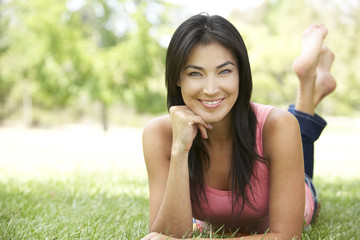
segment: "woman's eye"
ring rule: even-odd
[[[231,70],[227,69],[223,70],[219,73],[221,74],[224,74],[231,73]]]
[[[202,75],[198,72],[192,72],[187,75],[191,76],[200,76]]]

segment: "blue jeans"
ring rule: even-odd
[[[319,137],[321,133],[327,124],[325,120],[316,114],[314,116],[295,110],[294,105],[290,105],[289,110],[297,119],[299,123],[301,133],[303,149],[305,172],[311,179],[313,178],[314,162],[314,143]]]
[[[319,137],[321,133],[327,124],[325,120],[316,114],[314,116],[295,110],[294,105],[290,105],[289,110],[297,119],[299,123],[302,140],[303,148],[304,161],[305,171],[305,182],[309,187],[311,191],[314,202],[315,209],[314,212],[315,214],[317,207],[317,195],[315,187],[312,182],[314,169],[314,143]]]

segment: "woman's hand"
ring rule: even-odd
[[[197,115],[193,112],[186,106],[172,106],[169,111],[171,119],[173,132],[173,147],[177,147],[188,152],[192,145],[193,141],[197,134],[198,130],[200,131],[201,135],[204,139],[208,139],[207,130],[212,128],[212,126],[204,120],[201,116]]]
[[[154,232],[150,233],[148,235],[141,239],[142,240],[175,240],[178,238],[174,238],[164,235]]]

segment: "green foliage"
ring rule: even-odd
[[[360,86],[359,75],[356,70],[359,60],[360,54],[357,41],[360,37],[360,5],[352,1],[345,1],[341,2],[321,0],[316,1],[298,0],[293,1],[279,0],[273,1],[267,0],[265,4],[254,10],[250,19],[248,12],[234,11],[229,18],[236,25],[243,36],[248,47],[253,74],[254,88],[253,100],[259,102],[281,106],[294,101],[298,86],[296,77],[293,73],[291,67],[292,62],[301,50],[301,34],[311,24],[322,23],[330,29],[325,43],[335,54],[335,60],[331,72],[337,81],[337,90],[327,98],[326,103],[321,105],[319,110],[322,114],[331,115],[350,115],[356,113],[360,108]]]
[[[147,89],[144,89],[140,90],[136,90],[134,98],[136,99],[135,104],[136,110],[139,112],[150,112],[156,114],[163,113],[166,109],[166,98],[164,94],[159,92],[151,91]]]
[[[180,11],[174,12],[174,6],[159,0],[92,0],[80,1],[72,0],[50,1],[34,0],[11,0],[1,2],[0,7],[0,122],[19,110],[33,107],[39,110],[67,108],[84,101],[98,102],[105,106],[116,105],[120,103],[134,107],[139,112],[157,113],[166,111],[165,92],[163,86],[164,78],[165,40],[169,37],[177,26],[171,24],[181,15]],[[257,9],[244,11],[234,10],[229,19],[236,25],[243,36],[248,47],[254,79],[254,101],[280,106],[293,101],[297,86],[296,78],[291,69],[291,63],[301,50],[301,35],[304,29],[312,23],[323,22],[329,29],[330,33],[325,43],[334,51],[336,56],[332,71],[338,83],[338,89],[328,99],[328,104],[320,106],[321,113],[348,115],[360,109],[360,83],[357,71],[360,54],[357,44],[360,34],[360,6],[352,1],[341,2],[320,0],[316,1],[298,0],[292,1],[280,0],[272,1],[268,0]]]
[[[2,4],[2,9],[0,29],[0,67],[0,120],[8,116],[10,107],[17,109],[21,107],[22,99],[26,98],[30,106],[37,108],[48,109],[68,107],[82,97],[101,103],[108,106],[117,103],[125,101],[124,96],[131,94],[142,99],[159,94],[145,91],[134,92],[134,89],[153,89],[147,88],[148,82],[163,71],[163,58],[166,51],[152,34],[155,25],[164,25],[167,18],[161,15],[165,13],[165,9],[159,1],[125,1],[91,0],[80,2],[73,0],[66,1],[14,0]],[[142,111],[159,112],[158,104],[153,107],[140,106],[135,98],[135,106]],[[152,12],[151,17],[147,16]]]

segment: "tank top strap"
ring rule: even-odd
[[[263,143],[262,138],[263,128],[267,118],[270,112],[273,108],[273,106],[260,104],[251,102],[251,105],[255,113],[257,119],[256,138],[256,147],[257,153],[261,156],[263,156]]]

